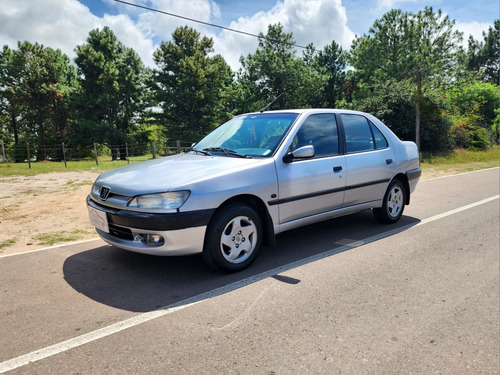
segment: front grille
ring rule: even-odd
[[[133,235],[130,229],[115,225],[116,224],[109,223],[109,233],[114,236],[119,238],[122,239],[133,241]]]

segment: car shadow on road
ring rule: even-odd
[[[63,265],[64,276],[69,285],[82,294],[102,304],[129,311],[140,312],[147,312],[182,302],[187,299],[251,277],[260,281],[259,275],[304,260],[326,253],[335,254],[335,249],[346,251],[346,245],[353,244],[370,237],[383,234],[391,230],[405,230],[418,223],[418,219],[404,215],[398,223],[388,226],[377,223],[369,211],[356,214],[335,219],[285,232],[277,237],[276,247],[264,247],[253,265],[246,270],[233,274],[222,274],[214,271],[206,266],[200,255],[177,257],[159,257],[130,252],[108,245],[102,246],[70,256]]]

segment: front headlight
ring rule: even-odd
[[[176,209],[182,206],[188,198],[191,192],[187,191],[178,191],[176,192],[172,192],[142,195],[134,197],[128,204],[128,208],[138,209],[167,210]]]

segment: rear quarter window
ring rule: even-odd
[[[370,121],[371,130],[372,130],[375,142],[375,146],[378,150],[379,149],[387,148],[388,146],[387,140],[377,127],[372,123]]]

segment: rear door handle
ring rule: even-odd
[[[337,167],[333,167],[333,172],[336,173],[342,171],[342,166],[335,166]]]
[[[386,164],[388,165],[392,164],[393,160],[391,159],[386,159]]]

